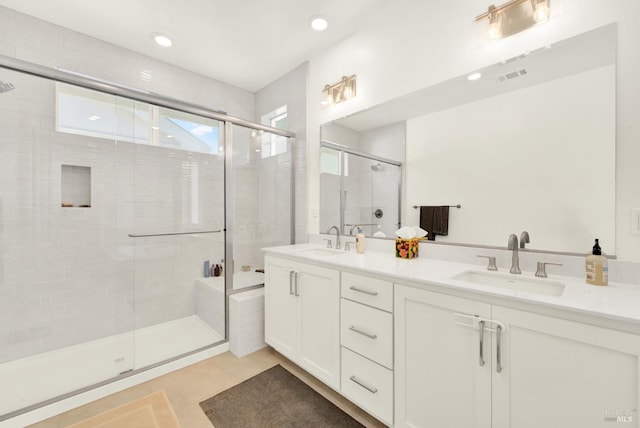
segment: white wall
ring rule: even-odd
[[[640,27],[637,23],[640,16],[640,2],[620,0],[553,0],[554,17],[549,22],[493,44],[477,47],[473,35],[473,18],[487,9],[487,3],[479,0],[453,0],[445,2],[430,2],[422,0],[398,0],[394,8],[381,19],[355,33],[333,48],[313,58],[310,62],[309,99],[309,196],[310,206],[309,229],[312,234],[318,231],[318,219],[312,215],[317,210],[319,197],[318,162],[319,130],[321,124],[422,88],[488,65],[538,47],[559,41],[613,22],[618,22],[617,106],[616,203],[616,253],[620,258],[640,260],[640,236],[631,235],[631,208],[640,206],[640,194],[635,187],[640,181],[640,171],[637,167],[637,160],[640,156],[640,124],[636,119],[638,111],[637,102],[640,97],[640,82],[637,78],[640,67]],[[325,84],[351,74],[358,75],[358,97],[329,109],[320,109],[321,91]]]

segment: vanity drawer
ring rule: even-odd
[[[392,314],[341,298],[341,345],[346,347],[390,369],[393,369],[393,321]]]
[[[341,391],[343,395],[368,412],[391,427],[393,419],[393,372],[343,347],[341,353],[342,374],[341,379]]]
[[[393,282],[382,280],[366,276],[342,272],[341,283],[341,296],[356,301],[390,312],[392,312],[393,304]]]

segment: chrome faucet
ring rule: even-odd
[[[510,234],[508,241],[508,249],[512,251],[512,265],[510,271],[511,274],[522,274],[519,266],[518,243],[518,237],[514,234]]]
[[[352,235],[353,235],[354,228],[355,229],[360,227],[360,226],[356,224],[355,224],[351,226],[349,234]]]
[[[334,225],[329,228],[326,233],[329,235],[334,228],[336,232],[336,244],[335,248],[337,249],[341,249],[340,235],[340,231],[338,227]]]
[[[520,236],[520,248],[523,249],[525,248],[525,244],[528,243],[530,243],[530,239],[529,234],[527,231],[523,231]]]

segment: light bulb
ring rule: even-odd
[[[498,21],[497,21],[490,23],[487,32],[487,36],[489,40],[493,41],[499,39],[501,36],[501,30],[500,25]]]
[[[534,21],[538,23],[544,22],[548,20],[550,15],[549,5],[545,2],[541,2],[537,4],[536,4],[533,16]]]
[[[163,34],[159,33],[153,33],[152,36],[156,44],[157,44],[163,47],[169,47],[173,44],[171,39],[167,36]]]
[[[310,18],[310,25],[313,30],[320,32],[326,30],[328,27],[328,22],[326,18],[324,16],[320,15],[316,15]]]

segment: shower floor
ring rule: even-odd
[[[142,368],[215,343],[224,339],[224,335],[217,332],[206,324],[196,315],[187,317],[151,326],[137,330],[84,343],[0,364],[0,415],[4,414],[113,378],[126,371]]]

